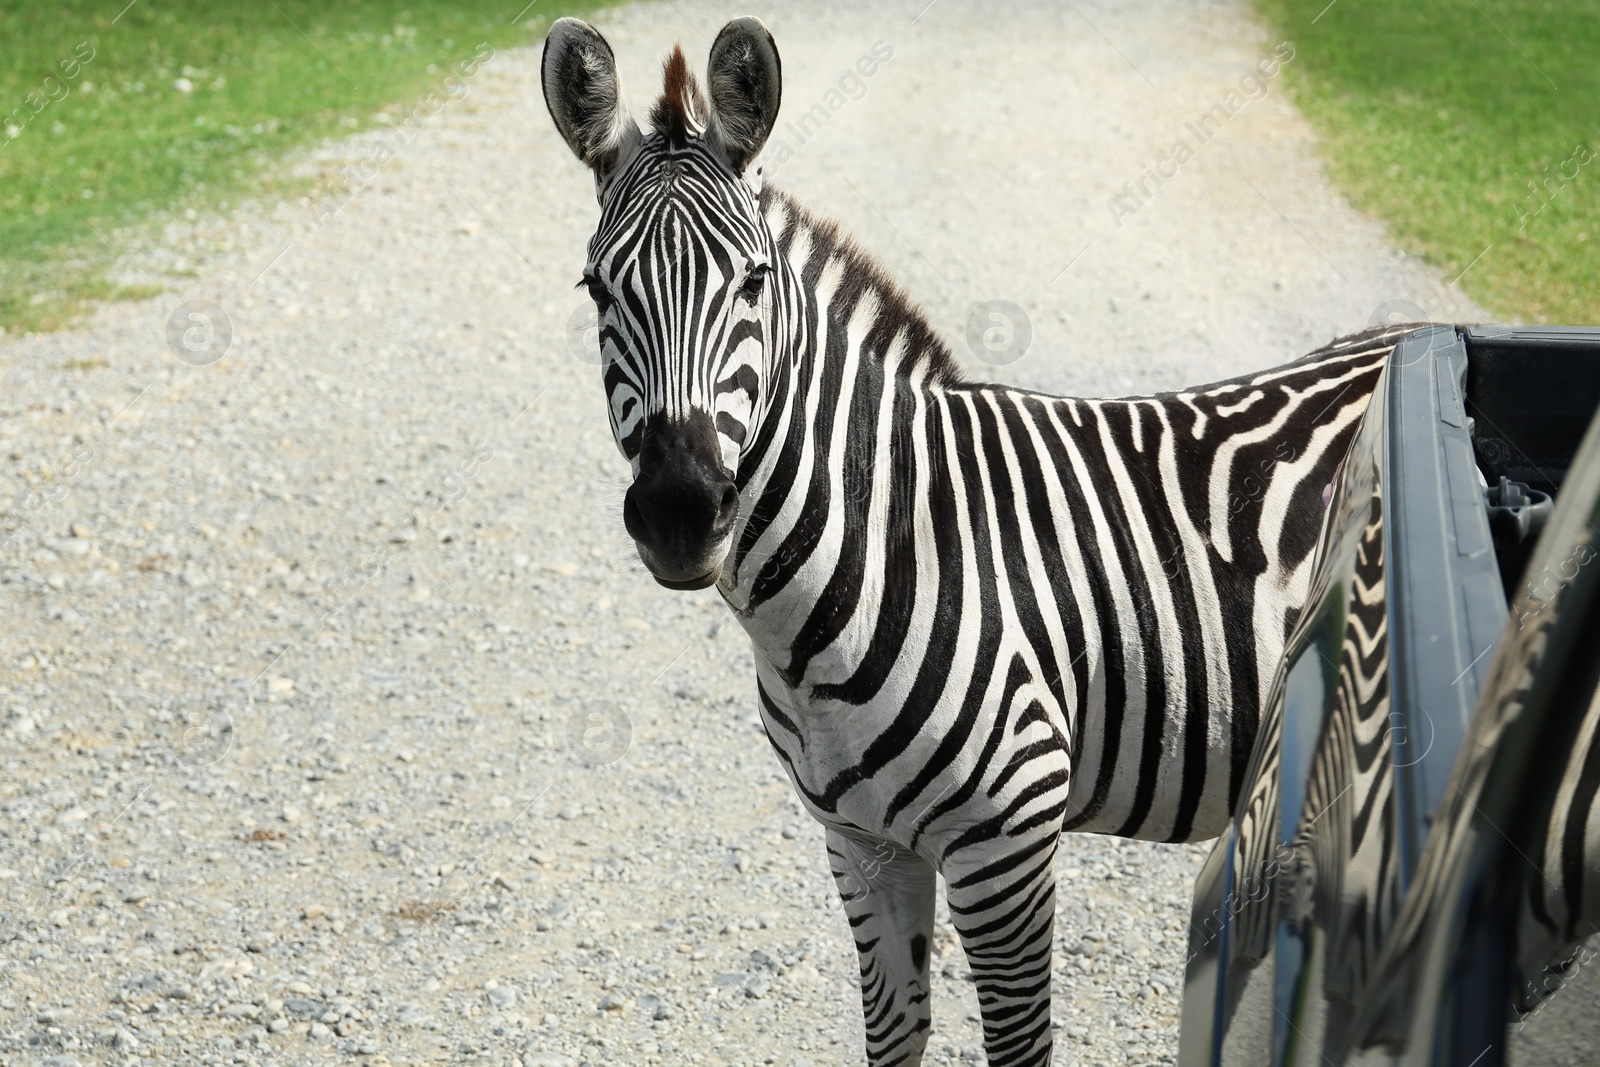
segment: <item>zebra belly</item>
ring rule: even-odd
[[[848,836],[884,840],[916,852],[942,871],[953,852],[973,848],[992,854],[1004,853],[1007,841],[1035,840],[1039,832],[1059,833],[1071,779],[1065,722],[1060,707],[1040,701],[1048,692],[1020,687],[1001,675],[972,709],[944,700],[931,709],[912,709],[884,697],[858,706],[808,699],[804,688],[789,688],[758,655],[763,720],[770,741],[803,804],[819,822]]]
[[[1226,828],[1231,814],[1228,791],[1233,745],[1230,723],[1239,710],[1234,706],[1194,708],[1176,701],[1150,708],[1131,698],[1122,704],[1119,714],[1108,714],[1103,684],[1092,684],[1083,723],[1072,735],[1079,746],[1063,829],[1071,832],[1103,834],[1157,842],[1198,842],[1218,837]],[[1139,692],[1138,679],[1126,680],[1129,693]]]

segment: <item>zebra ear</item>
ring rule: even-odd
[[[542,57],[542,86],[547,107],[557,128],[576,155],[593,169],[599,188],[620,161],[625,160],[643,137],[623,101],[614,54],[603,36],[586,22],[572,18],[561,18],[554,23],[547,36]]]
[[[760,152],[776,122],[781,96],[781,62],[771,33],[758,18],[746,17],[728,22],[712,45],[708,66],[710,114],[706,138],[720,150],[731,167],[741,175]]]

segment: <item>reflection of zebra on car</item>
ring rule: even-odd
[[[1510,620],[1483,687],[1493,698],[1479,704],[1462,744],[1447,796],[1389,945],[1375,968],[1374,986],[1380,991],[1456,982],[1459,963],[1438,947],[1457,940],[1461,917],[1442,903],[1482,908],[1481,892],[1497,892],[1509,900],[1505,921],[1497,925],[1503,943],[1493,947],[1511,963],[1504,984],[1511,1003],[1507,1021],[1514,1031],[1523,1027],[1595,957],[1590,939],[1600,931],[1600,574],[1587,565],[1600,549],[1600,417],[1590,426],[1583,449],[1591,461],[1574,465],[1562,492],[1596,505],[1589,515],[1558,505],[1510,605]],[[1358,1021],[1361,1032],[1397,1041],[1413,1021],[1376,1008],[1377,996]],[[1487,852],[1499,876],[1478,892],[1481,896],[1466,898],[1461,887],[1475,885],[1469,872],[1482,867]],[[1541,1034],[1559,1045],[1588,1042],[1592,1018],[1563,1038],[1558,1034]],[[1586,975],[1593,996],[1595,975]]]
[[[1310,645],[1303,672],[1327,707],[1315,740],[1305,791],[1297,807],[1282,812],[1281,774],[1260,765],[1280,761],[1284,750],[1284,704],[1291,681],[1280,680],[1269,703],[1247,781],[1253,784],[1235,814],[1234,863],[1250,893],[1232,904],[1227,916],[1233,967],[1223,1001],[1227,1020],[1242,1012],[1267,1021],[1272,1014],[1270,977],[1251,973],[1272,948],[1281,923],[1301,933],[1317,920],[1330,932],[1315,942],[1323,954],[1312,962],[1310,1009],[1294,1023],[1313,1047],[1323,1047],[1339,1063],[1340,1044],[1385,932],[1392,926],[1399,906],[1398,868],[1391,834],[1367,832],[1394,819],[1392,745],[1408,739],[1392,737],[1385,569],[1385,524],[1381,451],[1358,442],[1350,453],[1363,461],[1341,467],[1331,496],[1336,506],[1327,518],[1316,556],[1349,561],[1348,568],[1319,570],[1290,643]],[[1263,1041],[1271,1026],[1230,1027],[1225,1061],[1251,1062],[1271,1056]],[[1190,963],[1215,946],[1223,923],[1198,915],[1190,932]],[[1359,434],[1370,438],[1374,428],[1365,424]]]
[[[1600,984],[1592,974],[1578,1000],[1564,999],[1551,1027],[1509,1039],[1544,1003],[1588,964],[1600,917],[1600,660],[1600,576],[1585,569],[1600,549],[1600,419],[1574,459],[1571,440],[1543,445],[1566,468],[1544,484],[1561,492],[1529,561],[1491,539],[1494,511],[1471,452],[1472,411],[1486,428],[1495,423],[1466,390],[1472,369],[1482,390],[1495,372],[1492,353],[1469,369],[1467,330],[1419,328],[1398,345],[1333,485],[1304,608],[1290,635],[1231,827],[1196,882],[1181,1055],[1186,1062],[1299,1062],[1314,1054],[1332,1063],[1472,1063],[1488,1048],[1512,1051],[1531,1064],[1586,1040],[1571,1019],[1591,1015]],[[1437,472],[1465,474],[1452,482],[1428,483]],[[1512,499],[1533,501],[1524,484]]]
[[[1518,927],[1518,970],[1515,989],[1516,1010],[1525,1019],[1596,958],[1596,947],[1588,941],[1600,930],[1600,772],[1600,679],[1591,680],[1592,694],[1573,731],[1548,816],[1538,821],[1527,847],[1530,866]],[[1512,607],[1515,647],[1526,650],[1523,670],[1533,671],[1552,637],[1549,632],[1580,573],[1593,562],[1600,547],[1599,514],[1572,530],[1555,528],[1541,558],[1534,559],[1522,583],[1523,591]],[[1600,635],[1590,634],[1591,657],[1600,657]],[[1572,718],[1578,718],[1578,708],[1564,709]]]
[[[1521,924],[1519,972],[1515,993],[1517,1011],[1526,1017],[1594,960],[1597,948],[1588,942],[1600,929],[1600,854],[1600,805],[1595,802],[1600,786],[1600,691],[1598,687],[1578,729],[1578,743],[1567,757],[1555,805],[1542,827],[1543,846],[1529,857],[1538,864],[1538,875],[1528,880]]]
[[[590,26],[563,19],[552,28],[543,59],[545,97],[560,133],[594,172],[601,213],[582,278],[598,309],[607,401],[616,443],[634,468],[623,517],[646,568],[671,589],[717,587],[753,640],[762,715],[770,741],[807,807],[820,821],[859,952],[870,1062],[917,1063],[927,1040],[936,871],[944,873],[950,911],[976,981],[991,1064],[1048,1062],[1055,847],[1063,829],[1183,842],[1217,835],[1234,806],[1265,693],[1303,599],[1328,487],[1397,332],[1374,330],[1277,369],[1192,391],[1122,400],[1077,400],[967,382],[925,318],[856,246],[782,193],[763,187],[757,157],[778,113],[780,62],[767,30],[748,18],[728,24],[711,48],[708,103],[675,52],[647,136],[625,111],[610,47]]]

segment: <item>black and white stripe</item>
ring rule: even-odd
[[[978,986],[991,1064],[1049,1062],[1054,851],[1064,829],[1179,842],[1216,836],[1236,803],[1271,677],[1304,601],[1328,488],[1398,331],[1375,331],[1339,342],[1287,366],[1192,391],[1121,399],[1062,398],[963,380],[942,341],[896,286],[831,224],[819,221],[695,130],[716,126],[671,64],[656,127],[606,170],[586,277],[601,303],[607,391],[618,444],[637,467],[649,426],[710,423],[739,499],[716,584],[754,644],[759,702],[770,741],[809,810],[826,826],[830,856],[861,955],[868,1058],[874,1064],[917,1064],[930,1030],[928,960],[937,870]],[[546,96],[563,92],[552,50],[593,47],[563,20],[547,45]],[[761,51],[760,36],[743,29],[736,45]]]

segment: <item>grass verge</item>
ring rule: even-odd
[[[1427,258],[1496,316],[1573,324],[1600,323],[1600,68],[1600,5],[1584,0],[1343,0],[1257,0],[1268,23],[1297,46],[1288,81],[1297,103],[1324,139],[1333,174],[1358,206],[1384,220],[1402,246]]]
[[[66,1],[0,6],[0,326],[9,331],[55,329],[73,321],[90,301],[151,294],[160,287],[129,288],[114,282],[116,260],[137,238],[135,227],[187,210],[225,209],[230,199],[290,191],[272,165],[292,148],[381,122],[380,111],[436,96],[460,100],[493,50],[538,42],[553,10],[513,2],[295,0],[98,3]],[[597,0],[566,1],[560,13],[579,13],[601,6]]]

